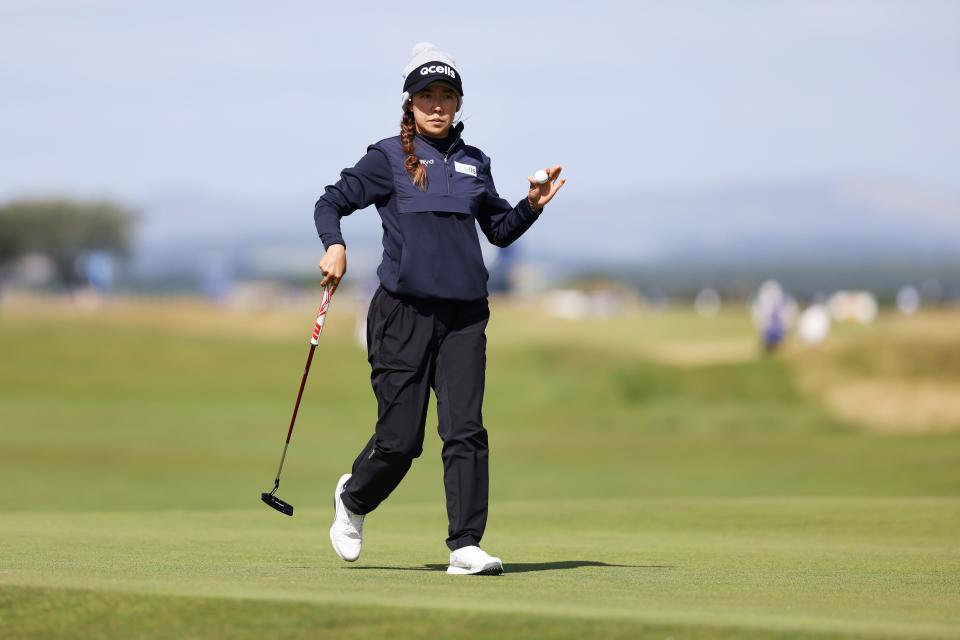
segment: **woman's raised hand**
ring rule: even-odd
[[[320,262],[319,267],[324,276],[321,282],[321,286],[331,285],[331,289],[330,293],[332,296],[346,271],[346,256],[344,244],[333,244],[328,248]]]
[[[542,184],[538,183],[533,176],[528,176],[530,187],[528,194],[528,200],[533,210],[540,210],[548,203],[565,183],[565,179],[557,181],[562,168],[562,165],[556,165],[546,170],[548,177],[547,181]]]

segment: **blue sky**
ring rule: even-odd
[[[456,57],[465,85],[465,139],[490,154],[499,191],[512,200],[523,195],[527,175],[545,164],[563,163],[569,182],[565,190],[580,195],[697,189],[813,178],[869,178],[906,182],[942,192],[960,192],[960,2],[717,1],[590,3],[454,2],[431,4],[348,2],[151,2],[4,0],[0,8],[0,197],[46,191],[111,195],[136,200],[174,189],[247,199],[313,202],[322,188],[363,155],[367,144],[398,132],[401,72],[416,41],[430,40]]]

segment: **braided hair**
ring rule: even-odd
[[[400,125],[401,131],[400,133],[402,146],[407,155],[404,166],[411,178],[413,184],[417,186],[421,191],[425,191],[427,186],[427,175],[426,168],[420,161],[415,152],[413,141],[416,131],[416,125],[414,115],[412,109],[406,108],[404,112]]]

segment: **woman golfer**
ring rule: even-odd
[[[336,287],[346,272],[346,251],[339,218],[375,203],[383,223],[383,256],[377,272],[381,283],[371,299],[367,317],[367,350],[378,413],[374,434],[353,462],[352,473],[341,476],[334,491],[335,517],[329,534],[335,551],[345,561],[355,561],[361,552],[363,517],[378,507],[398,485],[422,449],[430,389],[436,393],[449,527],[446,542],[451,552],[448,574],[502,574],[502,562],[478,547],[485,529],[488,506],[488,438],[482,420],[486,349],[485,328],[489,318],[487,274],[482,258],[476,225],[492,244],[505,248],[529,229],[562,185],[559,164],[547,170],[548,178],[542,185],[529,176],[529,193],[515,207],[499,196],[493,182],[490,157],[461,139],[463,123],[452,123],[463,102],[462,78],[453,59],[430,43],[415,45],[412,59],[404,70],[400,134],[372,144],[356,166],[342,171],[340,181],[327,187],[315,206],[315,224],[326,251],[319,265],[324,275],[322,284]]]

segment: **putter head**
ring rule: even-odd
[[[261,496],[262,501],[272,508],[288,516],[293,516],[294,508],[293,506],[277,497],[273,493],[263,492]]]

